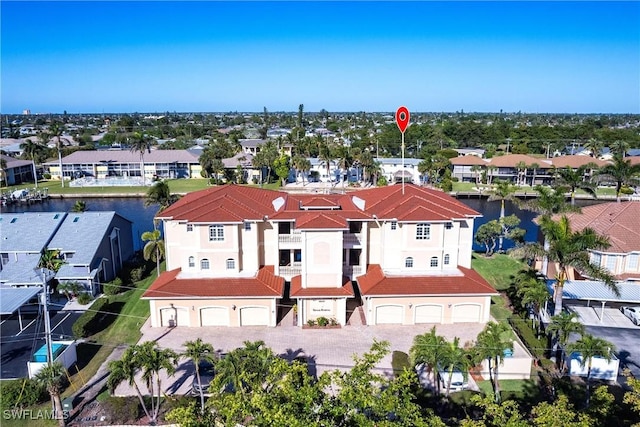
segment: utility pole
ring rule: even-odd
[[[45,338],[47,347],[48,361],[48,366],[51,366],[53,363],[53,354],[51,338],[51,332],[50,317],[48,309],[48,300],[49,296],[47,288],[47,280],[45,270],[46,272],[46,268],[40,268],[40,274],[42,279],[43,285],[43,290],[41,296],[41,302],[43,306],[44,313],[45,327]]]

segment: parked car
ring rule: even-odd
[[[640,326],[640,307],[636,306],[633,307],[629,306],[624,306],[620,307],[621,312],[632,321],[635,325]]]
[[[459,370],[454,370],[451,374],[451,381],[450,392],[453,392],[465,390],[468,388],[468,384],[464,377],[464,374]],[[450,375],[448,371],[441,370],[437,373],[441,384],[441,389],[445,390],[448,384]]]
[[[200,383],[199,385],[197,375],[194,370],[192,385],[192,390],[193,394],[198,395],[200,394],[200,389],[205,394],[209,393],[209,389],[210,385],[213,380],[215,375],[214,366],[210,362],[204,361],[199,362]]]

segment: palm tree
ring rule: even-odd
[[[640,163],[632,165],[630,160],[628,160],[617,154],[614,158],[614,163],[607,165],[600,170],[599,175],[608,175],[616,181],[616,197],[618,202],[620,202],[620,194],[621,196],[623,186],[632,184],[640,180]]]
[[[161,259],[165,257],[165,247],[163,239],[161,238],[161,234],[160,230],[156,230],[151,231],[147,231],[142,234],[141,239],[146,242],[147,242],[143,249],[143,256],[145,260],[151,260],[156,262],[157,266],[157,275],[159,278],[160,272],[160,263]]]
[[[54,139],[58,155],[59,169],[60,167],[61,185],[63,189],[65,185],[61,152],[65,144],[66,143],[71,145],[71,141],[67,138],[62,137],[63,131],[62,127],[55,121],[49,128],[50,136]]]
[[[318,158],[321,164],[325,166],[327,171],[327,178],[330,183],[331,181],[331,174],[330,170],[332,161],[333,163],[334,157],[331,148],[326,144],[322,144],[319,148]]]
[[[465,349],[460,347],[460,339],[456,336],[452,342],[448,342],[445,348],[445,353],[442,360],[442,363],[447,370],[449,375],[446,387],[446,395],[449,396],[454,369],[462,372],[465,377],[468,375],[468,371],[472,364],[468,353]]]
[[[594,279],[603,281],[615,294],[619,296],[619,291],[611,274],[605,269],[590,262],[589,257],[589,251],[606,249],[610,246],[609,238],[598,235],[592,228],[585,228],[580,231],[572,231],[570,222],[566,215],[563,215],[558,222],[548,217],[542,217],[540,223],[541,230],[548,242],[548,247],[546,248],[538,243],[531,243],[524,247],[525,255],[545,257],[550,261],[557,264],[557,274],[554,292],[555,316],[562,311],[562,298],[564,282],[570,277],[571,269],[576,269],[582,274]]]
[[[293,159],[292,164],[296,171],[301,172],[302,182],[304,187],[304,179],[305,175],[311,168],[311,164],[309,160],[305,157],[301,155],[296,155]]]
[[[159,209],[158,213],[163,211],[178,199],[177,195],[172,195],[168,183],[165,181],[158,181],[147,190],[146,197],[144,201],[144,206],[147,207],[155,204],[159,205]]]
[[[166,370],[169,375],[173,375],[178,358],[177,354],[169,349],[158,349],[156,341],[149,341],[127,348],[120,359],[109,362],[109,375],[107,381],[107,385],[112,394],[118,385],[125,381],[134,388],[144,412],[149,419],[150,424],[154,425],[158,417],[162,395],[161,380],[159,374],[161,370]],[[146,404],[136,379],[137,373],[141,373],[151,396],[150,409]]]
[[[537,184],[535,183],[536,179],[537,169],[541,168],[539,164],[534,162],[530,165],[529,166],[529,167],[532,171],[532,175],[531,186],[533,187]]]
[[[601,155],[603,147],[603,143],[599,140],[594,138],[590,138],[584,146],[584,148],[588,149],[591,153],[591,157],[597,158]]]
[[[85,212],[87,209],[86,202],[81,200],[79,200],[75,202],[72,208],[72,212],[77,213]]]
[[[65,376],[65,369],[61,363],[49,361],[49,364],[41,369],[34,378],[35,381],[45,387],[47,391],[50,395],[54,403],[54,415],[57,420],[60,427],[64,427],[65,423],[61,400],[61,394],[63,387]]]
[[[612,358],[612,354],[615,350],[615,346],[608,341],[601,338],[595,337],[589,334],[585,334],[577,341],[569,346],[569,351],[572,353],[581,353],[580,365],[584,368],[587,364],[587,382],[586,405],[588,409],[590,402],[590,390],[591,380],[592,360],[596,357],[604,358],[608,363]]]
[[[580,322],[579,316],[574,312],[563,311],[558,314],[553,316],[550,323],[547,327],[547,331],[554,336],[556,344],[552,347],[557,351],[561,349],[560,354],[559,365],[564,372],[564,350],[568,343],[571,334],[584,334],[585,329],[584,325]]]
[[[68,301],[72,301],[73,297],[78,295],[84,288],[79,282],[75,281],[68,282],[63,282],[59,284],[57,288],[58,292],[64,293],[68,300]]]
[[[500,220],[503,221],[505,214],[505,200],[513,200],[517,187],[508,181],[504,180],[497,180],[496,183],[495,188],[491,190],[491,194],[487,200],[490,201],[500,200],[501,204],[500,216]],[[503,242],[503,238],[504,237],[500,236],[499,241],[499,246],[498,250],[502,252]]]
[[[472,165],[470,169],[470,170],[474,175],[476,186],[481,192],[483,190],[480,188],[481,174],[482,170],[483,172],[483,167],[479,165]]]
[[[582,211],[579,207],[568,204],[564,192],[554,188],[540,185],[535,185],[534,190],[537,194],[536,198],[517,204],[522,209],[529,210],[540,214],[547,217],[560,213],[567,212],[578,212]]]
[[[201,403],[201,413],[204,413],[204,392],[203,392],[200,374],[200,363],[204,361],[213,363],[214,359],[214,350],[212,345],[208,343],[204,343],[201,338],[198,338],[194,341],[187,341],[182,345],[187,348],[182,355],[192,360],[195,367],[196,376],[199,387],[199,391]]]
[[[34,142],[30,139],[27,139],[26,141],[20,144],[20,148],[24,151],[22,156],[33,161],[33,170],[35,187],[37,188],[38,186],[37,171],[36,173],[35,167],[37,163],[41,163],[46,157],[47,146]],[[4,164],[3,171],[6,167],[6,159]]]
[[[487,184],[490,188],[492,186],[493,176],[494,176],[494,172],[497,168],[496,166],[492,165],[487,165],[486,169],[487,171],[486,175],[487,177]]]
[[[501,403],[498,366],[503,362],[505,350],[509,350],[513,351],[513,341],[505,337],[509,330],[508,326],[502,323],[488,322],[483,330],[478,335],[475,349],[478,360],[482,360],[487,359],[489,363],[489,371],[495,397],[497,403]]]
[[[7,163],[6,159],[4,157],[0,157],[0,186],[4,185],[8,186],[7,181],[6,175]],[[36,182],[37,184],[37,180],[36,178]]]
[[[360,153],[358,160],[363,169],[363,181],[368,182],[369,180],[369,176],[371,173],[371,169],[374,164],[374,159],[372,154],[367,148]]]
[[[443,359],[448,349],[448,345],[446,341],[442,336],[436,335],[436,328],[434,325],[429,333],[418,335],[414,337],[413,343],[409,353],[410,355],[412,366],[416,366],[420,364],[424,364],[432,374],[436,392],[439,392],[439,384],[437,376],[439,361]]]
[[[550,296],[544,280],[537,276],[537,272],[533,269],[530,269],[523,272],[516,277],[516,283],[518,288],[517,293],[520,297],[522,307],[530,307],[532,312],[534,313],[534,320],[536,328],[536,331],[539,335],[540,327],[540,313],[542,308],[549,299]]]
[[[144,157],[145,151],[151,152],[150,149],[150,142],[147,137],[143,133],[139,132],[134,132],[131,137],[129,143],[130,151],[139,153],[140,157],[140,170],[143,186],[146,182],[145,178],[144,161]]]
[[[337,165],[339,169],[340,167],[341,172],[341,176],[342,186],[344,190],[345,175],[349,176],[348,175],[349,168],[353,162],[353,158],[348,147],[341,146],[337,148],[337,149],[335,154],[337,158]]]
[[[64,263],[64,260],[60,256],[60,250],[52,250],[46,249],[41,255],[39,262],[38,267],[45,268],[54,272],[58,271]]]
[[[626,153],[630,146],[628,142],[623,140],[618,140],[614,141],[611,148],[613,153],[615,157],[622,157],[622,158],[626,157]]]
[[[575,207],[575,193],[576,189],[580,189],[586,192],[595,198],[596,196],[596,186],[592,183],[586,180],[585,177],[586,171],[592,167],[589,165],[583,165],[575,169],[567,167],[556,170],[558,178],[556,184],[559,188],[566,187],[570,190],[571,198],[571,205]]]
[[[521,161],[516,164],[517,171],[518,169],[518,174],[517,185],[520,186],[525,184],[527,171],[527,166],[525,162]]]

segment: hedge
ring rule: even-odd
[[[104,312],[110,302],[108,298],[99,298],[92,304],[90,308],[81,315],[72,326],[72,331],[75,338],[84,338],[93,335],[106,314]]]
[[[531,326],[529,320],[526,320],[518,316],[514,316],[509,318],[509,322],[516,332],[524,342],[527,347],[536,358],[540,359],[544,357],[547,345],[547,340],[545,336],[537,339],[535,331]]]

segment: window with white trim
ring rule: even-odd
[[[390,229],[392,230],[396,230],[397,228],[397,221],[392,221],[390,224]]]
[[[186,231],[188,232],[192,232],[193,230],[193,224],[187,224],[186,227]]]
[[[430,238],[430,224],[426,223],[418,223],[416,229],[416,239],[419,240],[429,240]]]
[[[591,262],[593,264],[599,266],[601,266],[602,257],[601,254],[597,253],[592,253]]]
[[[616,266],[617,257],[612,255],[607,255],[606,262],[606,269],[614,273]]]
[[[190,268],[194,268],[195,266],[195,258],[192,256],[191,255],[188,259],[188,265]]]
[[[630,270],[634,271],[638,269],[638,267],[640,256],[639,254],[629,254],[628,256],[628,260],[627,269]]]
[[[451,230],[453,227],[453,223],[449,222],[445,223],[445,229],[447,230]]]
[[[226,267],[228,270],[232,270],[235,269],[235,260],[233,259],[227,259],[226,262]]]
[[[203,270],[207,270],[210,268],[210,264],[208,259],[201,259],[200,264],[200,268]]]
[[[210,225],[209,228],[209,241],[223,241],[224,239],[224,226],[220,224],[216,224],[214,225]]]
[[[244,230],[247,231],[251,231],[251,223],[247,222],[245,222],[244,225]]]
[[[430,261],[430,266],[433,267],[438,267],[438,258],[436,257],[432,257]]]
[[[445,265],[449,265],[450,263],[450,256],[449,254],[445,254],[444,257],[443,264]]]
[[[411,257],[407,257],[405,260],[405,267],[408,268],[413,268],[413,258]]]

